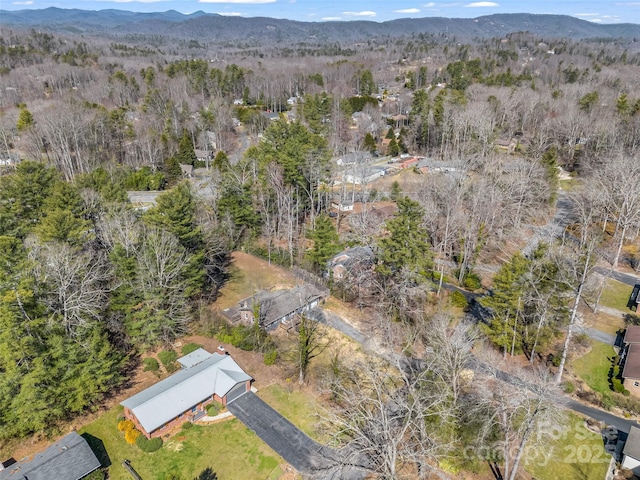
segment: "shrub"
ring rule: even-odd
[[[189,422],[186,422],[181,425],[182,430],[188,430],[192,428],[193,428],[193,423]]]
[[[147,371],[156,372],[159,370],[159,365],[158,361],[154,358],[152,357],[148,357],[143,360],[143,364],[144,366],[143,371]]]
[[[575,389],[575,385],[570,381],[565,381],[562,386],[564,392],[568,394],[570,394],[574,393]]]
[[[612,382],[613,390],[618,393],[622,393],[626,390],[622,383],[620,379],[614,377],[611,381]]]
[[[148,440],[144,435],[140,435],[136,440],[136,444],[142,451],[146,453],[150,453],[154,452],[158,450],[162,447],[163,443],[162,439],[158,437]]]
[[[135,444],[137,439],[140,435],[140,432],[134,428],[129,430],[125,431],[125,439],[127,443],[131,445]]]
[[[450,297],[452,305],[462,308],[467,308],[468,304],[466,297],[461,292],[456,290],[452,293],[451,293]]]
[[[216,402],[211,402],[206,408],[207,414],[210,416],[214,416],[218,414],[219,413],[221,409],[221,405]]]
[[[104,480],[105,478],[105,472],[104,470],[100,468],[100,469],[94,471],[88,475],[84,477],[83,476],[83,480]]]
[[[135,426],[132,421],[128,420],[123,420],[119,422],[118,423],[117,427],[119,431],[126,432],[135,428]]]
[[[182,355],[187,355],[197,350],[203,346],[195,342],[194,344],[193,342],[184,345],[181,350]]]
[[[277,362],[278,354],[277,350],[273,349],[265,353],[263,357],[264,364],[270,366],[268,365],[273,365]]]
[[[177,369],[176,365],[176,361],[178,357],[176,352],[172,350],[163,350],[158,353],[158,357],[167,371],[171,373]]]
[[[476,290],[481,288],[482,286],[480,277],[475,273],[473,272],[469,272],[465,277],[463,281],[463,285],[467,288],[472,290]]]

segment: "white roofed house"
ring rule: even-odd
[[[215,400],[226,405],[250,390],[253,379],[229,356],[223,348],[219,347],[218,352],[213,354],[201,348],[177,360],[183,366],[180,371],[122,402],[126,418],[132,421],[147,438],[157,437],[169,432],[173,428],[187,421],[194,421],[205,415],[205,406]]]

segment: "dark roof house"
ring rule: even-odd
[[[336,280],[341,280],[355,273],[359,273],[372,269],[374,265],[375,257],[373,250],[368,246],[356,246],[339,253],[328,261],[328,274]]]
[[[268,329],[276,328],[281,322],[289,320],[295,316],[308,311],[319,305],[323,298],[328,297],[328,292],[323,291],[309,284],[304,284],[293,288],[270,291],[265,290],[240,301],[237,307],[226,309],[223,313],[233,322],[240,322],[244,324],[251,324],[257,320],[260,325]],[[256,312],[259,318],[255,318]]]
[[[187,164],[179,164],[182,174],[187,177],[191,177],[194,171],[194,169],[193,165]]]
[[[626,389],[636,396],[640,396],[640,326],[632,325],[627,327],[623,341],[625,347],[622,351],[620,363],[623,365],[622,375],[623,383]]]
[[[638,308],[638,304],[640,303],[640,284],[639,284],[634,285],[634,286],[631,294],[627,304],[627,307],[636,312]]]
[[[225,352],[224,348],[219,347],[219,351],[213,354],[201,348],[177,360],[182,366],[182,370],[120,403],[125,407],[125,417],[133,421],[137,428],[148,437],[162,435],[168,426],[196,419],[197,415],[204,412],[204,406],[215,399],[226,405],[250,389],[250,384],[253,379]]]
[[[32,459],[19,461],[0,471],[0,480],[80,480],[102,466],[84,438],[76,432],[72,432],[56,442],[44,451],[35,455]]]
[[[633,426],[631,426],[622,454],[623,454],[622,467],[633,471],[636,476],[640,475],[640,428]]]

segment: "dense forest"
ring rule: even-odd
[[[201,309],[213,302],[227,277],[231,251],[242,249],[284,266],[299,266],[323,277],[328,259],[346,247],[371,246],[375,255],[373,271],[327,282],[336,296],[368,313],[374,331],[425,363],[395,383],[381,378],[387,367],[360,366],[372,392],[375,381],[389,390],[384,399],[355,398],[353,386],[333,384],[337,424],[393,397],[424,429],[413,432],[360,432],[350,423],[344,438],[368,439],[364,450],[397,442],[396,456],[420,464],[451,451],[441,446],[463,444],[482,415],[490,416],[515,393],[505,390],[488,400],[488,391],[463,392],[459,386],[466,366],[458,355],[483,338],[504,359],[524,353],[531,364],[551,369],[555,379],[539,382],[546,395],[560,381],[575,334],[574,325],[584,298],[598,298],[604,287],[590,276],[597,262],[639,270],[640,211],[640,94],[640,51],[631,39],[569,40],[522,32],[467,42],[431,34],[375,37],[364,43],[283,44],[200,43],[195,39],[168,44],[148,35],[124,40],[3,28],[0,49],[0,439],[21,437],[47,429],[95,406],[126,379],[141,352],[171,342],[190,331]],[[343,179],[369,169],[370,164],[345,165],[335,160],[351,154],[364,154],[387,165],[415,155],[426,161],[427,174],[415,167],[390,182],[349,184]],[[475,308],[485,318],[477,332],[464,325],[449,328],[442,301]],[[512,449],[526,434],[506,428],[524,419],[532,425],[541,409],[513,411],[484,435],[498,437],[507,430]],[[538,231],[552,219],[557,206],[566,209],[561,242]],[[442,285],[490,293],[471,306],[461,293],[448,295]],[[336,197],[361,202],[360,211],[347,216],[331,207]],[[130,191],[160,192],[152,206],[129,202]],[[375,469],[395,479],[395,462],[381,454]],[[394,214],[382,219],[378,213],[383,202],[394,203]]]

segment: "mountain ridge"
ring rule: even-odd
[[[12,11],[0,10],[3,27],[34,28],[57,32],[106,34],[113,37],[132,34],[155,35],[160,31],[165,35],[178,38],[219,41],[266,40],[286,42],[315,40],[320,41],[356,41],[379,36],[389,36],[394,37],[417,34],[428,34],[454,36],[459,38],[496,37],[519,31],[527,31],[547,37],[566,37],[575,39],[594,38],[631,38],[640,37],[640,25],[628,23],[618,24],[599,24],[564,15],[518,13],[486,15],[474,18],[453,18],[439,17],[405,18],[382,22],[360,20],[350,21],[307,22],[266,17],[233,17],[199,11],[189,14],[183,14],[174,10],[145,13],[114,9],[100,10],[65,9],[54,7],[43,9],[29,9]]]

